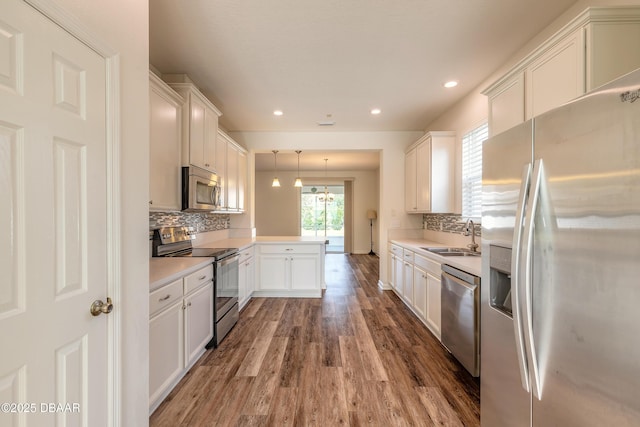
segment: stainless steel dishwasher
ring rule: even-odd
[[[441,301],[441,339],[443,344],[462,365],[475,377],[479,376],[480,369],[479,348],[479,292],[480,278],[459,269],[443,264],[441,278],[442,282]]]

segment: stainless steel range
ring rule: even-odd
[[[206,348],[217,347],[224,338],[237,322],[239,318],[238,295],[238,273],[239,259],[238,248],[214,248],[192,247],[192,241],[195,237],[194,227],[166,227],[153,230],[152,255],[156,257],[213,257],[214,275],[214,328],[214,336]]]

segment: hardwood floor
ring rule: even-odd
[[[412,426],[479,426],[479,381],[471,377],[417,318],[403,304],[393,292],[378,290],[378,257],[366,255],[326,255],[327,289],[322,299],[293,299],[253,298],[240,314],[240,321],[217,349],[208,351],[190,371],[150,418],[150,426],[331,426],[337,425]]]

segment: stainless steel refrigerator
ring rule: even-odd
[[[640,426],[640,69],[557,109],[489,139],[483,146],[482,286],[481,295],[481,425],[487,427],[542,426]]]

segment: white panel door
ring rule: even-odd
[[[0,9],[0,201],[0,343],[0,402],[35,403],[29,409],[32,413],[0,411],[0,426],[98,426],[107,424],[107,316],[91,316],[89,309],[94,300],[107,300],[107,260],[106,63],[102,57],[20,0],[3,0]]]

